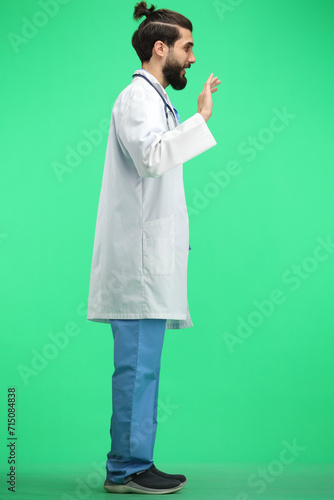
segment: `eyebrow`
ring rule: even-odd
[[[190,46],[194,46],[194,43],[192,42],[188,42],[182,47],[186,47],[188,44]]]

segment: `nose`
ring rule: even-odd
[[[194,64],[196,61],[196,59],[193,53],[192,53],[191,57],[188,59],[189,63]]]

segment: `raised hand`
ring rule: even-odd
[[[208,121],[212,114],[213,103],[212,98],[212,94],[218,90],[218,86],[221,82],[218,77],[214,77],[212,72],[205,84],[203,89],[198,98],[198,112],[202,115],[206,122]]]

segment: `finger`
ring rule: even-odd
[[[209,85],[207,84],[213,85],[217,84],[217,81],[218,77],[214,77],[213,79],[213,73],[211,73],[211,74],[205,85]],[[219,82],[221,81],[219,80],[218,80]]]
[[[211,83],[212,77],[213,77],[213,73],[211,73],[206,83],[206,84]]]
[[[219,81],[215,83],[212,82],[211,86],[212,84],[212,87],[220,85],[221,81],[219,79]]]

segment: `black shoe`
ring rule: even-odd
[[[187,480],[185,476],[180,474],[168,474],[161,471],[156,468],[154,464],[152,464],[152,465],[149,470],[150,470],[155,474],[161,477],[169,479],[178,480],[181,484],[181,486],[184,486],[187,482]]]
[[[150,469],[139,472],[126,477],[123,484],[116,483],[110,480],[106,479],[104,483],[104,488],[107,492],[114,493],[130,493],[128,492],[147,494],[166,494],[175,492],[181,489],[182,487],[179,480],[165,478],[153,473]]]

